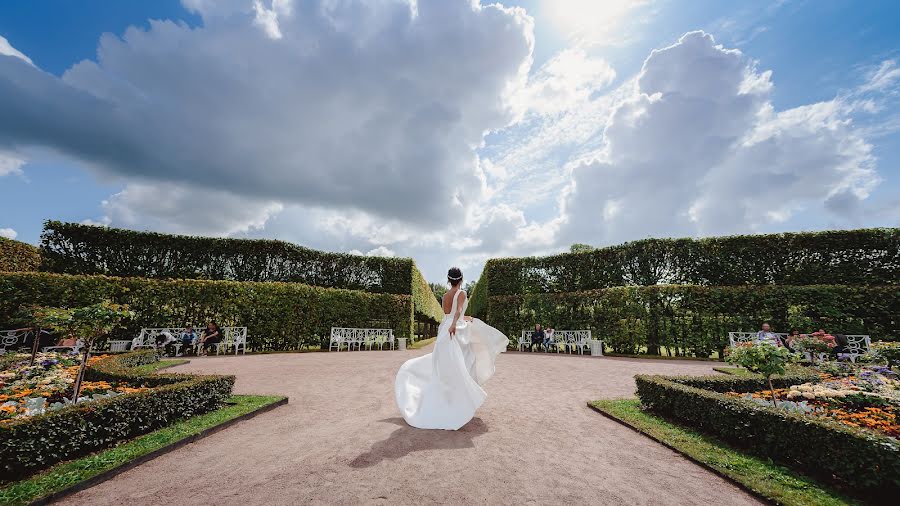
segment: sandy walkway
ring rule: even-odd
[[[634,373],[692,374],[712,372],[708,363],[556,356],[510,353],[500,356],[497,375],[487,384],[488,399],[474,419],[459,432],[423,431],[407,427],[395,408],[392,387],[395,372],[404,359],[430,350],[412,352],[372,352],[293,354],[198,359],[176,370],[237,374],[237,393],[269,393],[290,395],[290,404],[165,455],[65,500],[70,504],[180,504],[254,505],[259,504],[647,504],[759,504],[754,498],[675,453],[589,410],[585,404],[590,399],[632,396]]]

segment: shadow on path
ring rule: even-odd
[[[410,427],[401,416],[378,421],[384,423],[390,423],[400,426],[385,439],[376,443],[366,452],[353,459],[348,465],[353,468],[363,468],[370,467],[386,459],[398,459],[406,456],[413,452],[432,449],[449,450],[474,448],[473,439],[487,432],[487,426],[479,417],[475,417],[460,429],[456,431],[438,430],[426,430]]]

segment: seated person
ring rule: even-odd
[[[543,343],[545,338],[545,333],[540,324],[535,324],[535,330],[532,334],[531,339],[530,351],[533,352],[536,347],[540,347]]]
[[[167,355],[171,356],[175,355],[174,345],[176,341],[175,337],[170,333],[165,331],[156,336],[156,346],[158,351],[161,347]]]
[[[756,343],[768,342],[777,346],[781,346],[781,343],[776,334],[771,331],[770,323],[764,322],[761,329],[757,334],[755,340]]]
[[[831,349],[831,353],[835,358],[840,358],[840,354],[845,353],[849,353],[848,347],[849,345],[849,341],[845,334],[834,334],[835,342],[835,346]]]
[[[187,354],[187,350],[195,344],[198,338],[196,332],[191,325],[187,325],[185,329],[181,333],[179,337],[181,342],[182,347],[184,350],[183,354]]]
[[[784,347],[788,349],[789,351],[794,352],[793,346],[794,340],[802,336],[801,335],[798,328],[792,328],[787,336],[783,339],[781,341]]]
[[[545,336],[543,341],[543,345],[546,350],[550,352],[551,346],[555,345],[554,336],[554,331],[551,327],[545,332]]]
[[[209,323],[207,327],[203,332],[200,342],[201,342],[200,349],[204,352],[206,352],[216,344],[221,342],[223,339],[223,335],[220,328],[215,321]]]

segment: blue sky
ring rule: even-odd
[[[0,3],[0,89],[14,90],[0,97],[0,233],[37,244],[43,219],[56,219],[180,233],[280,238],[323,249],[415,257],[430,279],[439,279],[449,263],[477,275],[486,257],[560,252],[573,242],[603,245],[651,236],[684,236],[900,225],[900,34],[891,21],[900,18],[900,2],[798,1],[746,2],[651,0],[535,0],[504,3],[525,11],[470,7],[468,2],[337,2],[328,7],[282,0],[210,3],[202,0],[126,2],[56,0]],[[205,195],[216,205],[198,204]]]

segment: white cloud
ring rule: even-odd
[[[90,224],[110,225],[131,228],[142,228],[173,233],[224,236],[245,233],[263,228],[268,220],[283,210],[281,202],[262,201],[200,186],[188,187],[179,184],[129,183],[124,189],[103,203],[104,211],[108,214],[99,221]]]
[[[624,45],[629,39],[629,34],[623,29],[628,20],[636,18],[633,13],[653,2],[648,0],[543,0],[539,4],[538,17],[547,20],[556,31],[576,45],[591,45],[595,44],[612,45]]]
[[[9,239],[16,239],[17,235],[18,235],[16,231],[14,229],[10,228],[0,228],[0,237],[3,237]]]
[[[26,161],[25,159],[13,153],[0,150],[0,177],[8,175],[22,175],[21,167],[25,165]]]
[[[31,59],[11,45],[7,39],[0,35],[0,55],[10,56],[21,59],[23,61],[33,66],[33,63]]]
[[[717,46],[710,35],[695,31],[684,36],[674,45],[651,53],[641,71],[633,95],[622,101],[608,120],[603,135],[606,146],[605,157],[575,169],[570,193],[565,203],[565,221],[559,240],[563,243],[589,240],[597,244],[654,236],[713,235],[763,230],[805,210],[812,213],[825,210],[841,214],[840,206],[826,205],[840,194],[845,206],[864,200],[878,181],[870,145],[857,134],[838,99],[776,112],[771,103],[771,73],[758,71],[741,52]]]
[[[900,80],[900,68],[895,60],[884,60],[875,71],[871,72],[867,82],[859,88],[862,92],[876,91],[887,91]]]
[[[532,21],[523,10],[463,1],[418,2],[413,10],[408,1],[230,2],[226,3],[192,0],[185,5],[204,16],[203,26],[195,28],[166,21],[150,21],[149,29],[129,28],[121,38],[106,34],[99,42],[97,61],[82,61],[58,78],[10,58],[0,60],[0,108],[6,112],[0,118],[0,147],[45,147],[82,162],[104,178],[213,189],[263,203],[277,202],[332,209],[352,209],[374,216],[426,226],[445,226],[461,214],[458,209],[483,199],[484,183],[474,150],[482,144],[484,132],[504,127],[515,117],[505,93],[522,81],[530,65],[533,42]],[[214,229],[231,229],[212,223]]]

